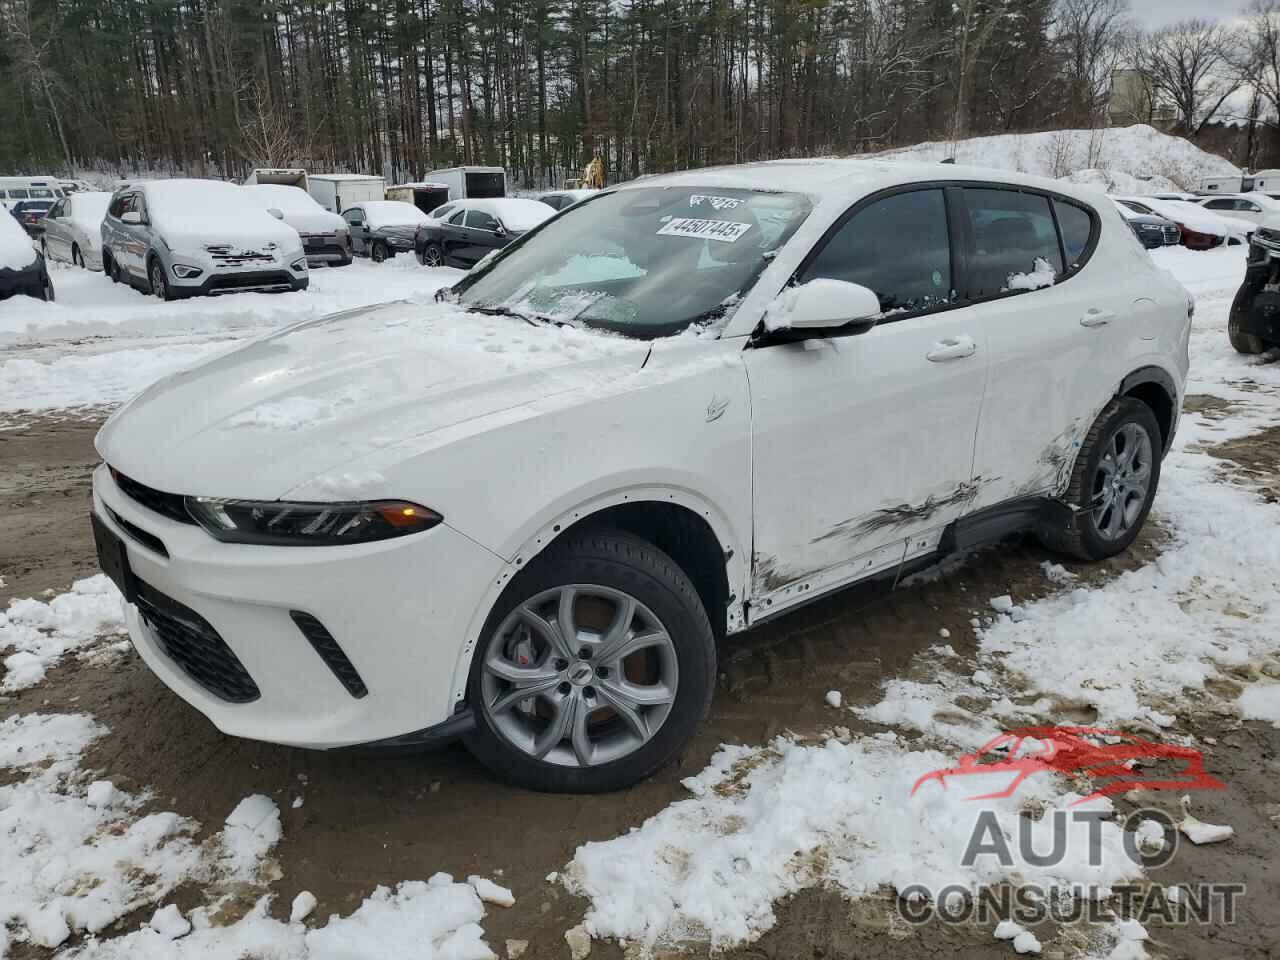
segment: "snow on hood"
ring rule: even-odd
[[[0,209],[0,269],[18,270],[28,266],[36,260],[36,251],[31,238],[19,224],[16,219]]]
[[[469,313],[455,305],[395,303],[352,310],[299,324],[157,382],[110,419],[96,438],[97,449],[107,462],[152,487],[176,493],[273,499],[332,469],[359,470],[362,457],[405,440],[452,428],[450,437],[483,432],[482,419],[574,391],[588,398],[612,388],[623,374],[638,370],[648,352],[648,342],[565,327],[531,326],[519,319]]]
[[[414,205],[403,201],[382,201],[368,201],[360,204],[366,214],[366,222],[371,231],[389,227],[407,226],[415,227],[419,224],[430,222],[428,216]]]
[[[540,201],[517,198],[489,200],[483,204],[475,203],[471,204],[491,213],[499,219],[507,229],[518,232],[525,232],[534,228],[555,214],[555,210]]]
[[[243,249],[252,249],[274,241],[285,250],[295,250],[301,246],[297,230],[277,220],[250,199],[241,186],[221,181],[176,179],[146,182],[145,189],[147,211],[152,223],[170,246],[178,249],[209,244],[228,244]]]
[[[1188,202],[1159,200],[1144,196],[1133,198],[1151,209],[1160,216],[1180,224],[1193,231],[1218,236],[1243,235],[1255,229],[1255,225],[1251,222],[1240,218],[1219,215]]]
[[[253,202],[265,210],[278,209],[283,213],[283,221],[300,233],[330,233],[347,228],[346,221],[336,213],[328,211],[303,190],[293,186],[274,184],[256,184],[242,187]]]

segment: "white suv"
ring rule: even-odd
[[[542,790],[616,789],[650,774],[691,737],[713,696],[717,645],[726,637],[867,577],[892,577],[947,553],[1029,528],[1061,552],[1092,560],[1124,551],[1145,523],[1183,398],[1192,310],[1185,290],[1145,254],[1109,200],[1081,189],[1004,172],[860,161],[783,162],[673,174],[601,192],[566,210],[479,265],[430,307],[398,302],[302,323],[156,384],[114,416],[99,434],[93,515],[101,564],[126,593],[132,639],[157,675],[228,734],[312,747],[425,743],[460,734],[497,774]]]

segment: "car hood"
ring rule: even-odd
[[[337,214],[321,210],[298,212],[285,212],[284,222],[302,234],[330,234],[347,228],[347,222]]]
[[[297,486],[403,440],[447,430],[451,439],[463,440],[483,430],[485,418],[575,391],[588,398],[641,366],[650,346],[645,342],[576,329],[529,325],[521,319],[469,313],[455,305],[397,303],[358,309],[295,325],[157,382],[115,414],[97,435],[96,448],[107,463],[145,485],[172,493],[276,500]]]
[[[280,251],[294,251],[300,247],[298,232],[291,226],[276,220],[263,212],[264,221],[251,224],[212,223],[192,229],[185,224],[177,227],[161,227],[159,232],[170,248],[178,253],[199,251],[209,246],[228,246],[234,250],[261,250],[271,243],[275,243]]]

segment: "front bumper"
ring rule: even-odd
[[[16,270],[7,268],[0,269],[0,301],[19,294],[43,300],[45,295],[44,291],[48,282],[47,269],[42,259],[38,259],[27,266]]]
[[[348,245],[336,234],[303,234],[304,253],[309,266],[330,265],[344,265],[350,263],[352,256]]]
[[[430,740],[427,731],[456,717],[451,685],[474,613],[505,562],[444,524],[422,534],[384,542],[346,547],[273,547],[219,543],[196,525],[174,520],[125,494],[104,466],[94,473],[94,514],[124,545],[129,571],[145,589],[127,609],[126,622],[139,655],[162,681],[229,735],[304,747],[331,748],[388,742],[389,747]],[[191,656],[176,649],[152,606],[165,603],[179,620],[204,622],[252,681],[235,703],[213,691],[205,662],[193,668]],[[295,615],[302,612],[322,624],[356,672],[366,692],[356,696],[301,628]],[[208,669],[224,669],[228,658],[224,655]]]
[[[306,290],[309,285],[309,276],[305,273],[300,275],[288,269],[248,271],[244,270],[222,271],[202,275],[195,278],[177,278],[170,269],[169,278],[170,288],[174,293],[187,296],[214,295],[241,292],[283,292]]]

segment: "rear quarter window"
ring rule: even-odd
[[[1054,204],[1066,256],[1066,268],[1068,273],[1073,272],[1081,267],[1093,244],[1094,236],[1094,219],[1090,213],[1076,204],[1056,199]]]

